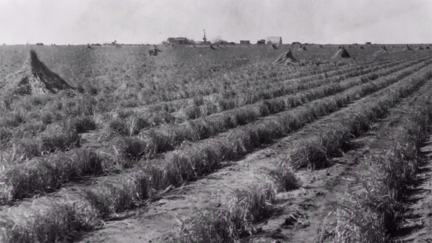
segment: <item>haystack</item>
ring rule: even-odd
[[[424,50],[424,48],[420,46],[420,47],[417,48],[417,50]]]
[[[426,46],[425,49],[430,49],[430,47],[428,46]]]
[[[37,54],[34,50],[31,50],[28,60],[24,64],[20,70],[13,74],[9,75],[0,81],[0,89],[2,93],[9,94],[21,95],[30,94],[39,94],[56,93],[62,90],[73,89],[69,84],[58,75],[46,67],[46,65],[39,60]]]
[[[339,50],[334,54],[333,58],[349,58],[351,57],[347,50],[343,47],[341,49],[337,49]]]
[[[407,46],[403,49],[409,51],[413,51],[413,50],[409,45],[405,45]]]
[[[378,56],[386,54],[388,54],[388,51],[385,46],[381,46],[380,50],[379,50],[372,55],[377,56]]]
[[[307,48],[304,46],[302,46],[297,50],[302,51],[307,51]]]
[[[293,55],[290,49],[288,51],[280,55],[274,62],[276,64],[280,64],[287,65],[291,64],[298,63],[298,61]]]
[[[163,51],[159,49],[158,48],[155,44],[153,47],[153,49],[148,50],[149,57],[150,56],[158,56],[158,53]]]

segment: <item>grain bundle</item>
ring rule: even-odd
[[[276,64],[288,65],[298,63],[298,61],[293,55],[290,49],[289,50],[278,57],[279,58],[274,61],[275,65]]]
[[[349,58],[351,57],[347,50],[343,47],[341,49],[337,49],[339,50],[334,54],[333,58]]]
[[[15,73],[9,75],[0,81],[0,87],[1,93],[6,94],[18,95],[35,94],[39,94],[56,93],[62,90],[73,89],[69,84],[58,75],[50,70],[45,64],[40,61],[35,51],[31,50],[28,58],[20,70]]]

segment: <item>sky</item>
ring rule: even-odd
[[[115,40],[119,43],[159,43],[169,37],[185,37],[201,41],[205,28],[208,40],[223,39],[229,41],[250,40],[253,44],[259,39],[264,39],[270,36],[282,36],[284,44],[296,41],[309,43],[336,44],[373,42],[390,44],[397,43],[432,43],[432,0],[0,0],[0,43],[13,44],[20,44],[42,42],[46,44],[78,44],[111,42]]]

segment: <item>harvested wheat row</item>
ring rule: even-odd
[[[378,74],[372,76],[365,81],[361,78],[350,81],[344,82],[339,86],[336,84],[327,85],[317,89],[317,92],[309,91],[305,93],[305,97],[301,96],[301,93],[294,96],[278,99],[271,103],[264,103],[247,107],[230,112],[217,115],[211,116],[204,120],[198,120],[193,123],[189,123],[186,127],[181,127],[174,126],[173,129],[165,128],[161,131],[156,131],[149,134],[153,136],[146,139],[147,145],[143,146],[139,140],[135,143],[131,139],[124,141],[126,148],[119,150],[127,156],[138,156],[144,153],[143,147],[149,151],[159,152],[168,150],[173,148],[176,144],[167,144],[164,146],[163,142],[166,141],[179,144],[185,140],[197,140],[208,137],[237,126],[249,123],[257,119],[261,116],[266,116],[270,114],[277,113],[296,106],[308,101],[323,97],[345,89],[351,88],[355,85],[364,84],[371,80],[378,77]],[[104,170],[107,174],[111,168],[107,163],[97,162],[106,167],[103,170],[93,166],[93,160],[64,160],[61,164],[55,155],[53,158],[48,157],[39,161],[32,161],[32,167],[25,164],[15,166],[7,170],[4,180],[5,187],[9,188],[6,194],[10,198],[7,200],[18,199],[29,196],[38,191],[50,191],[55,190],[67,181],[81,180],[82,176],[89,175],[96,175],[100,173]],[[397,67],[381,71],[380,76],[403,67],[399,65]],[[84,150],[79,149],[74,152],[77,156],[88,153]],[[84,174],[76,174],[76,170],[84,171]],[[170,134],[170,137],[164,138],[165,134]],[[47,176],[56,174],[63,176]],[[38,178],[47,178],[46,180],[36,179]],[[410,63],[405,66],[416,63],[417,62]],[[71,158],[75,158],[73,153]],[[94,168],[89,170],[87,167]],[[129,165],[125,162],[125,166]]]
[[[398,215],[405,209],[400,203],[403,193],[416,174],[420,157],[419,154],[420,148],[427,135],[427,130],[432,120],[432,103],[430,99],[432,92],[432,81],[429,76],[429,82],[410,102],[406,102],[390,119],[387,126],[376,135],[377,139],[369,147],[373,148],[361,162],[368,165],[367,170],[361,178],[361,184],[363,188],[359,191],[348,192],[346,196],[340,201],[341,206],[337,211],[338,220],[335,230],[335,242],[383,242],[388,241],[388,234],[396,229]]]
[[[193,216],[186,221],[177,229],[173,230],[174,232],[170,239],[170,242],[201,242],[202,238],[210,242],[236,242],[241,237],[237,236],[244,232],[245,227],[251,229],[250,225],[254,222],[255,217],[248,220],[241,221],[228,217],[223,217],[224,223],[221,227],[215,229],[214,225],[219,222],[216,215],[221,212],[230,212],[234,209],[243,208],[241,203],[232,204],[228,202],[218,209],[210,208],[206,210],[201,210],[200,213]],[[384,96],[372,95],[374,97],[369,97],[364,102],[372,104],[364,110],[366,114],[370,114],[369,119],[373,120],[375,117],[380,115],[396,104],[398,100],[409,95],[413,92],[415,92],[420,88],[428,81],[425,89],[430,90],[432,83],[430,80],[432,73],[428,68],[423,70],[423,75],[413,80],[413,83],[408,82],[400,83],[399,87],[395,87],[394,92],[387,92]],[[368,239],[370,241],[361,241],[365,231],[359,233],[354,241],[350,237],[336,242],[383,242],[375,236],[375,241]],[[360,212],[358,211],[349,217],[345,217],[348,219],[339,225],[345,229],[350,229],[357,226],[347,226],[350,222],[350,218]],[[346,137],[342,136],[337,138],[333,137],[331,141],[325,141],[341,145]],[[345,123],[345,118],[335,116],[331,121],[337,124],[339,123]],[[324,128],[323,134],[327,134],[336,128],[330,126]],[[269,212],[262,212],[262,214],[254,214],[257,219]],[[256,207],[253,209],[244,209],[250,213],[256,213]],[[235,227],[228,227],[235,222],[241,222]],[[353,107],[346,112],[353,111],[362,112]],[[228,234],[223,234],[230,228],[234,233]],[[356,124],[351,124],[351,130],[356,130]],[[265,207],[266,202],[262,200],[260,206]],[[337,236],[346,236],[346,232],[343,232]],[[220,234],[222,235],[222,239],[214,236]],[[344,126],[339,126],[339,129],[343,130]],[[269,201],[272,202],[273,197],[269,197]],[[273,186],[276,188],[281,188],[281,186]],[[367,203],[359,205],[371,205]],[[368,226],[372,225],[370,221]],[[432,115],[432,106],[431,111],[430,115]],[[255,193],[259,193],[258,189]],[[252,230],[249,230],[250,235]]]
[[[119,176],[119,179],[108,181],[104,184],[97,184],[83,191],[70,191],[64,190],[59,193],[68,196],[63,199],[59,198],[49,204],[49,197],[41,198],[33,201],[33,208],[41,207],[47,209],[35,211],[24,204],[7,213],[14,218],[3,217],[12,227],[5,227],[5,234],[10,240],[14,237],[22,237],[23,242],[31,242],[37,237],[55,237],[59,239],[65,239],[76,236],[78,229],[85,228],[89,229],[95,226],[100,218],[106,217],[112,213],[136,207],[142,205],[143,200],[157,196],[154,191],[163,190],[169,186],[176,186],[183,182],[190,180],[214,170],[224,160],[244,155],[263,142],[269,141],[263,138],[273,138],[282,136],[288,132],[280,129],[297,129],[288,125],[289,123],[301,127],[301,121],[306,123],[306,119],[315,120],[317,112],[322,115],[338,109],[338,105],[332,96],[309,106],[277,116],[277,120],[269,120],[265,123],[248,127],[233,133],[235,141],[232,136],[222,137],[220,141],[215,140],[207,144],[203,144],[195,148],[185,148],[184,152],[177,151],[168,156],[166,162],[145,166],[144,170],[131,174]],[[421,82],[420,78],[416,78],[408,83],[406,78],[399,82],[399,78],[409,75],[410,71],[401,71],[394,77],[383,79],[378,79],[373,82],[346,92],[337,96],[341,106],[361,97],[395,83],[370,98],[374,100],[379,95],[390,93],[392,97],[397,95],[388,91],[395,90],[400,93],[407,89],[412,89]],[[69,227],[68,233],[59,228],[52,228],[51,220],[61,220],[63,227]],[[413,67],[411,71],[419,70],[424,64],[419,64]],[[23,219],[21,213],[25,213],[27,217]],[[299,114],[303,109],[304,115]],[[79,212],[87,212],[83,215]],[[51,232],[47,236],[46,232]]]

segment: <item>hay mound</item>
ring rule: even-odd
[[[161,50],[155,45],[154,44],[153,49],[148,50],[149,57],[150,56],[158,56],[158,53],[163,51]]]
[[[24,64],[20,70],[13,74],[9,75],[0,81],[0,88],[2,93],[18,95],[33,94],[39,94],[56,93],[62,90],[73,89],[69,84],[58,75],[50,70],[38,59],[37,54],[34,50],[31,50],[28,60]]]
[[[304,46],[302,46],[297,50],[302,51],[307,51],[307,48]]]
[[[288,65],[298,63],[298,61],[293,55],[290,49],[288,51],[280,55],[274,62],[276,64]]]
[[[406,45],[406,47],[404,49],[407,51],[413,51],[413,50],[410,46]]]
[[[382,46],[378,51],[374,53],[374,56],[377,56],[385,54],[389,54],[387,48],[384,46]]]
[[[339,50],[334,54],[333,58],[349,58],[351,57],[347,50],[343,47],[341,49],[337,49]]]

